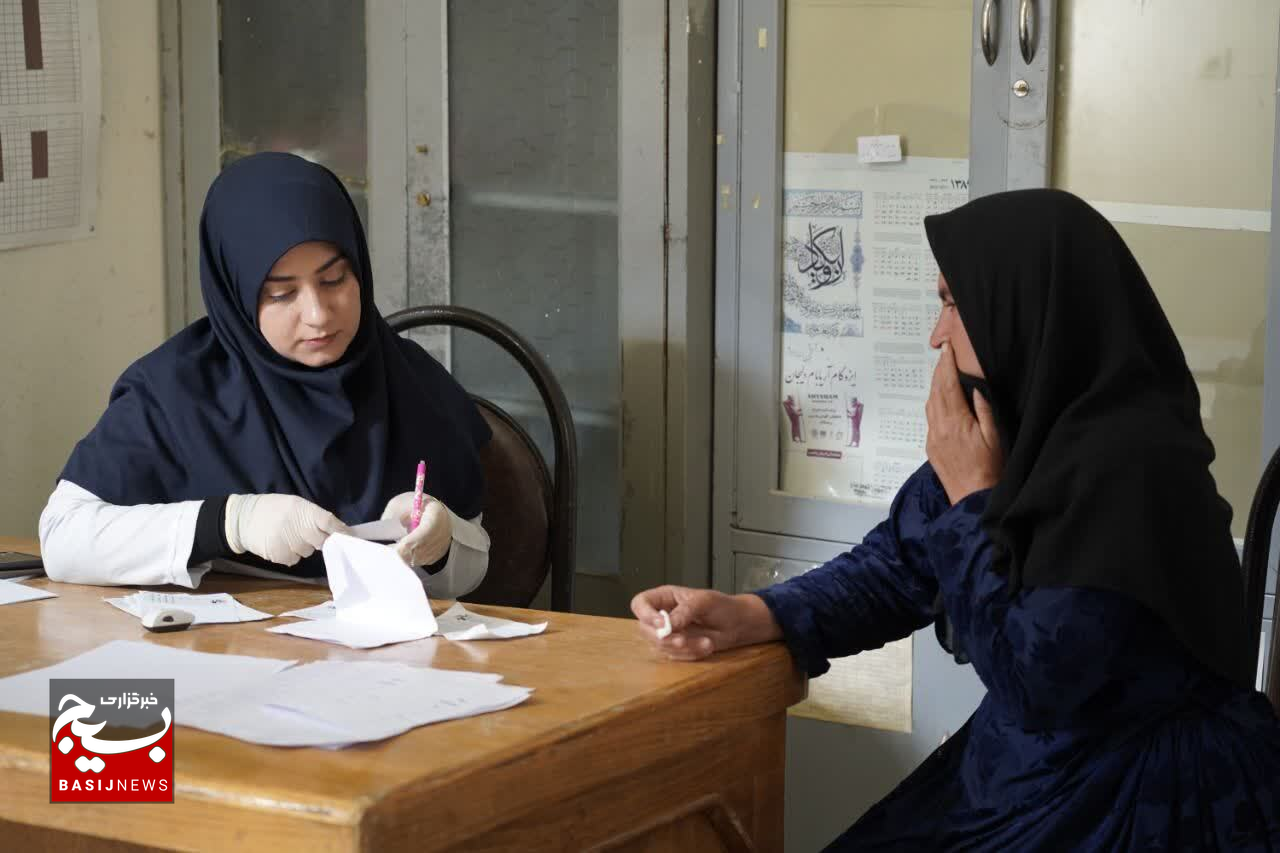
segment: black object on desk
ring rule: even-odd
[[[35,572],[40,574],[44,573],[43,563],[40,557],[27,553],[8,551],[0,551],[0,579],[29,575]]]

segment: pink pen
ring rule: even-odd
[[[416,475],[414,496],[410,521],[410,531],[416,530],[420,522],[423,510],[423,503],[426,468],[425,460],[418,462]]]

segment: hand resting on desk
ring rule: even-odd
[[[665,585],[638,594],[632,599],[631,608],[639,623],[642,634],[652,643],[657,651],[674,660],[700,660],[714,653],[742,646],[781,639],[781,631],[763,600],[754,594],[728,595],[717,591]],[[657,631],[664,623],[660,611],[668,611],[671,628],[670,635],[660,638]]]

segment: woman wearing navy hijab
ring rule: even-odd
[[[418,460],[426,460],[428,500],[419,527],[396,543],[397,550],[437,597],[456,597],[478,587],[487,567],[489,539],[481,523],[483,475],[477,453],[491,437],[487,426],[465,391],[421,347],[396,335],[376,310],[366,238],[347,192],[329,170],[289,154],[265,153],[241,159],[223,171],[208,191],[200,226],[201,284],[207,315],[129,367],[117,382],[98,425],[75,448],[39,521],[46,571],[55,580],[84,583],[197,585],[212,560],[222,558],[274,573],[318,577],[325,571],[317,551],[330,534],[376,517],[407,519]]]

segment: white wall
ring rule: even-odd
[[[0,535],[35,536],[39,512],[74,443],[91,428],[104,407],[112,383],[132,360],[162,342],[164,334],[164,278],[158,3],[154,0],[111,0],[100,5],[103,116],[99,169],[99,201],[96,236],[85,240],[0,252]]]

